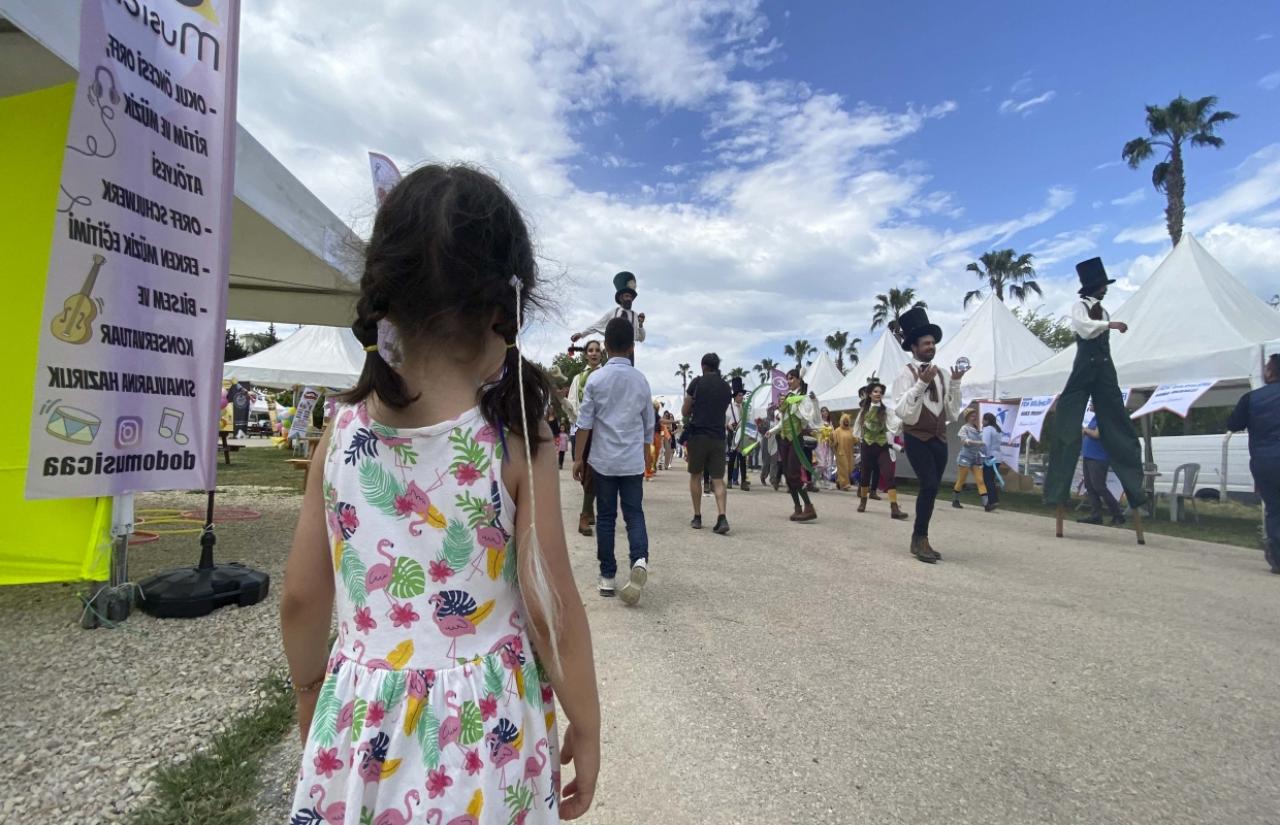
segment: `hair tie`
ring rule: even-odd
[[[375,344],[369,345],[363,348],[366,353],[374,353],[378,351],[378,346]]]
[[[512,343],[507,344],[506,348],[509,350],[514,349],[518,349],[518,344],[514,342]]]

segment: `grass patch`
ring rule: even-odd
[[[1208,541],[1254,549],[1260,549],[1261,508],[1247,506],[1233,502],[1222,503],[1198,501],[1199,522],[1170,522],[1167,502],[1162,498],[1155,518],[1143,517],[1144,533]],[[1040,493],[1001,492],[999,509],[1053,518],[1054,509],[1044,504]],[[977,508],[981,505],[974,486],[970,483],[960,498],[967,508]],[[915,494],[919,491],[915,479],[899,479],[897,483],[899,490]],[[945,482],[938,498],[938,507],[950,507],[951,485]],[[1085,510],[1077,511],[1070,505],[1065,513],[1069,523],[1086,514]],[[1122,529],[1133,531],[1132,518]]]
[[[292,451],[265,447],[243,448],[232,454],[230,466],[226,464],[220,451],[217,478],[218,486],[246,486],[287,488],[299,494],[302,492],[303,472],[287,462],[295,457]]]
[[[214,738],[211,748],[180,764],[160,767],[154,772],[155,798],[147,807],[135,813],[130,820],[131,825],[177,825],[182,822],[197,825],[246,825],[255,821],[259,791],[259,773],[262,756],[292,729],[295,719],[295,697],[281,674],[275,672],[263,679],[258,688],[261,697],[248,712],[232,721],[228,728]]]

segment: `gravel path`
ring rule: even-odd
[[[137,610],[119,629],[88,631],[79,628],[79,602],[71,585],[47,585],[0,588],[0,662],[0,708],[0,738],[11,744],[11,755],[0,763],[0,823],[47,821],[117,822],[149,799],[148,772],[157,765],[183,760],[204,746],[212,734],[254,702],[257,682],[282,661],[276,598],[300,497],[241,487],[218,497],[219,505],[254,508],[263,518],[219,527],[216,559],[245,562],[272,575],[270,599],[249,609],[225,608],[197,621],[157,620]],[[197,562],[199,550],[196,536],[174,536],[131,548],[131,575],[136,581],[160,570]],[[168,494],[139,496],[138,508],[204,509],[204,494]]]

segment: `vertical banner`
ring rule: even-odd
[[[377,203],[380,206],[389,192],[401,181],[401,174],[394,162],[384,154],[369,152],[372,179]]]
[[[1020,465],[1021,445],[1021,433],[1015,433],[1020,404],[1011,402],[980,401],[979,406],[980,423],[988,413],[994,415],[1001,432],[999,460],[1009,467],[1017,469]]]
[[[787,396],[789,392],[789,383],[785,372],[774,368],[771,379],[772,391],[771,406],[779,406],[783,398]]]
[[[319,398],[319,393],[315,388],[307,386],[302,390],[295,403],[295,413],[288,434],[289,438],[305,438],[310,427],[314,408]]]
[[[1025,397],[1020,400],[1018,413],[1009,434],[1020,437],[1024,433],[1028,433],[1036,441],[1041,441],[1041,434],[1045,418],[1056,400],[1056,395],[1045,396]]]
[[[29,499],[104,496],[136,491],[212,488],[217,473],[213,431],[218,418],[225,318],[235,150],[235,102],[239,0],[197,0],[145,5],[106,0],[82,0],[78,84],[70,118],[42,318],[26,490]]]

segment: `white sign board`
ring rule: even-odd
[[[1185,383],[1160,385],[1143,405],[1130,416],[1134,419],[1162,410],[1166,410],[1185,418],[1191,405],[1203,395],[1216,383],[1216,378]]]
[[[1040,441],[1045,418],[1048,412],[1052,407],[1057,397],[1056,395],[1044,396],[1025,397],[1021,399],[1013,428],[1009,433],[1010,437],[1019,437],[1024,433],[1030,434],[1033,439]]]
[[[994,415],[1001,430],[1001,442],[999,460],[1010,467],[1017,469],[1020,465],[1020,457],[1021,435],[1014,435],[1013,431],[1016,426],[1016,421],[1019,411],[1019,404],[1011,402],[980,401],[979,405],[980,423],[985,420],[985,416],[989,413]]]
[[[304,387],[295,403],[295,412],[288,435],[289,438],[302,438],[306,436],[311,425],[314,408],[319,398],[319,392],[314,387]]]
[[[94,497],[149,490],[211,489],[214,484],[222,363],[227,287],[235,143],[235,105],[239,0],[139,4],[112,0],[82,0],[78,81],[63,160],[58,205],[42,317],[26,491],[28,498]]]

